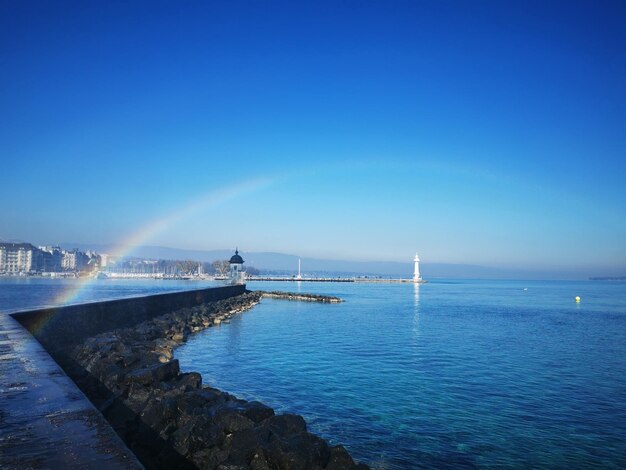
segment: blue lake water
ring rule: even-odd
[[[284,290],[339,295],[347,302],[335,305],[265,299],[255,309],[233,319],[231,323],[193,335],[176,353],[184,370],[201,371],[205,382],[244,398],[260,400],[279,411],[303,414],[311,430],[335,443],[343,443],[357,459],[379,468],[517,468],[540,467],[563,468],[626,468],[626,283],[596,282],[436,281],[424,285],[400,284],[250,283],[248,289]],[[211,286],[210,282],[131,280],[97,280],[83,287],[76,280],[0,278],[0,312],[51,304],[60,298],[80,302]],[[573,301],[577,294],[583,299],[579,305]]]
[[[0,314],[18,310],[72,303],[77,303],[106,300],[124,297],[137,296],[209,287],[217,284],[210,281],[166,280],[144,279],[91,279],[24,277],[0,277]]]
[[[235,318],[231,323],[193,336],[176,353],[184,370],[202,372],[205,382],[248,399],[257,399],[280,411],[303,414],[311,430],[336,443],[343,443],[357,459],[379,468],[580,468],[585,467],[626,468],[626,283],[580,282],[437,281],[425,285],[397,284],[252,283],[248,288],[289,290],[338,295],[347,301],[338,305],[316,304],[266,299],[252,311]],[[583,299],[579,305],[573,301],[577,294]]]

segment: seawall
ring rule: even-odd
[[[63,365],[68,352],[86,339],[101,333],[119,328],[130,327],[164,314],[183,308],[188,308],[242,294],[245,292],[245,285],[235,285],[161,294],[104,301],[18,312],[11,315],[39,341],[53,358]]]

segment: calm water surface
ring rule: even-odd
[[[205,382],[248,399],[257,399],[281,411],[303,414],[311,430],[336,443],[345,444],[356,458],[379,468],[517,468],[540,467],[565,468],[626,468],[626,283],[600,282],[435,281],[424,285],[392,284],[252,283],[250,289],[276,289],[340,295],[347,302],[337,305],[314,304],[266,299],[255,309],[234,319],[231,323],[195,335],[175,353],[184,369],[202,372]],[[583,297],[580,305],[573,302],[576,295]]]
[[[125,297],[145,295],[201,288],[217,284],[210,281],[158,280],[150,279],[91,279],[87,280],[71,278],[64,279],[60,278],[12,277],[0,277],[0,314],[20,310],[55,305],[106,300]]]

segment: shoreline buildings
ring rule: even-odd
[[[172,277],[183,276],[202,277],[214,272],[212,263],[188,260],[147,259],[135,257],[121,257],[98,253],[91,250],[84,252],[77,249],[66,250],[58,246],[37,246],[26,242],[0,242],[0,276],[57,276],[76,275],[101,272],[118,276],[147,276]],[[228,266],[224,274],[228,276]]]
[[[6,272],[11,274],[26,273],[37,270],[38,262],[38,249],[29,243],[0,243],[0,272]]]
[[[124,275],[138,275],[193,276],[202,277],[211,264],[188,260],[157,260],[129,257],[115,257],[105,254],[100,254],[91,250],[84,252],[77,249],[66,250],[58,246],[41,246],[37,247],[30,243],[0,242],[0,276],[9,276],[75,275],[80,273],[103,272]]]
[[[77,272],[95,268],[100,265],[100,255],[94,252],[84,253],[78,250],[65,250],[55,246],[46,246],[36,247],[30,243],[0,242],[0,273],[11,275],[24,275],[48,272]]]

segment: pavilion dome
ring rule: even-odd
[[[240,255],[238,254],[238,250],[236,250],[234,255],[230,258],[230,264],[243,264],[244,262],[244,261]]]

